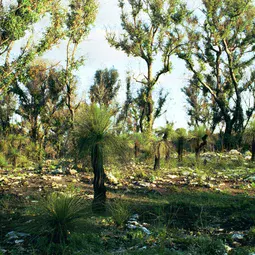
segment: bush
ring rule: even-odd
[[[112,218],[114,222],[117,226],[123,226],[130,216],[130,208],[128,203],[120,199],[116,199],[116,200],[109,204],[109,208]]]
[[[87,202],[82,198],[71,194],[57,193],[52,193],[38,203],[35,213],[34,219],[28,228],[29,231],[36,235],[40,237],[46,237],[48,242],[59,243],[66,243],[67,241],[68,235],[82,226],[88,214],[88,209]]]
[[[189,254],[192,255],[221,255],[226,253],[226,249],[222,241],[220,240],[214,240],[208,237],[200,237],[196,239],[195,239],[193,244],[189,247]]]
[[[0,155],[0,167],[4,167],[8,165],[8,163],[5,157],[1,152]]]

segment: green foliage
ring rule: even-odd
[[[197,126],[192,130],[191,130],[189,134],[190,138],[194,138],[200,140],[202,139],[207,132],[207,130],[205,126]]]
[[[185,128],[179,128],[175,130],[175,137],[178,139],[186,139],[187,137],[187,132]]]
[[[35,215],[32,221],[27,228],[31,233],[41,238],[42,237],[46,238],[47,242],[60,243],[67,243],[68,235],[80,228],[83,228],[83,225],[89,212],[88,205],[86,201],[82,198],[68,193],[56,193],[56,192],[48,195],[45,199],[41,199],[35,209]]]
[[[17,75],[21,82],[25,77],[23,73],[24,67],[25,67],[38,56],[42,54],[47,50],[51,49],[51,47],[59,42],[59,40],[63,38],[63,34],[58,31],[62,29],[63,23],[63,16],[58,15],[62,9],[56,0],[28,0],[26,1],[18,1],[14,3],[9,2],[4,7],[1,2],[1,15],[0,24],[2,29],[1,38],[1,56],[3,60],[3,64],[0,68],[1,84],[0,89],[6,92],[9,86],[15,82],[17,77]],[[51,18],[45,27],[45,32],[41,39],[37,40],[37,42],[32,44],[31,41],[34,39],[31,32],[35,24],[43,18],[47,13]],[[28,33],[32,37],[25,38]],[[16,56],[10,59],[10,55]],[[16,52],[14,55],[14,49],[15,48]],[[22,44],[19,43],[23,40]]]
[[[251,243],[254,244],[255,244],[255,227],[253,227],[249,230],[248,235],[248,237]]]
[[[121,10],[121,24],[123,32],[119,37],[114,33],[109,32],[106,37],[110,45],[125,52],[129,57],[129,55],[143,59],[146,62],[147,72],[143,79],[138,80],[143,86],[139,92],[140,96],[138,98],[142,104],[141,109],[140,124],[141,132],[145,130],[152,131],[154,120],[154,118],[159,116],[159,115],[167,97],[160,93],[157,110],[154,110],[154,101],[152,95],[152,91],[160,76],[171,71],[172,65],[170,57],[175,54],[182,43],[183,35],[181,25],[185,23],[186,18],[189,14],[185,6],[182,1],[178,1],[154,0],[147,3],[146,1],[127,1],[119,0],[119,6]],[[161,67],[155,72],[151,72],[156,58],[161,59]],[[141,124],[145,121],[144,128]]]
[[[117,226],[123,226],[131,215],[130,205],[128,202],[121,199],[115,199],[115,200],[110,202],[108,205],[109,210],[111,214],[111,216],[113,220]]]
[[[8,165],[8,163],[5,156],[3,155],[5,154],[0,153],[0,167],[4,167]]]
[[[83,40],[85,39],[89,32],[92,24],[94,23],[98,9],[97,1],[95,0],[89,0],[85,1],[79,0],[71,0],[69,6],[69,11],[67,16],[68,16],[66,23],[68,29],[67,30],[67,36],[74,44],[78,44]]]
[[[73,132],[74,137],[77,141],[78,148],[81,155],[91,154],[90,153],[94,146],[100,144],[105,148],[103,149],[110,148],[113,152],[117,152],[120,156],[121,153],[125,154],[123,149],[124,147],[123,140],[118,138],[114,134],[113,129],[112,118],[114,113],[111,109],[107,109],[105,106],[99,107],[95,104],[85,105],[81,106],[76,116],[75,122],[74,133]]]
[[[196,89],[200,90],[200,96],[204,98],[204,103],[206,103],[211,113],[211,129],[214,130],[223,120],[225,125],[224,142],[224,148],[229,149],[235,146],[240,146],[243,132],[255,109],[253,104],[244,105],[243,100],[244,96],[247,92],[252,98],[254,93],[254,81],[255,72],[250,70],[254,63],[254,58],[250,53],[254,44],[254,21],[255,7],[252,1],[233,0],[215,1],[209,1],[207,0],[203,2],[201,9],[204,16],[203,23],[198,25],[198,17],[193,17],[190,21],[186,33],[186,42],[181,47],[178,56],[185,60],[187,67],[193,75],[189,89],[189,99],[192,99],[189,103],[193,104],[197,93]],[[245,77],[244,73],[249,73],[249,77]]]
[[[200,254],[207,255],[221,255],[227,252],[226,251],[224,244],[221,240],[212,240],[211,238],[207,237],[201,237],[191,241],[194,243],[189,247],[189,254],[192,255],[202,255]]]
[[[100,106],[105,105],[106,107],[110,107],[108,106],[113,103],[113,99],[116,98],[118,91],[120,87],[119,75],[117,70],[113,68],[112,68],[108,70],[107,68],[103,70],[97,70],[94,77],[94,84],[91,86],[90,91],[90,99],[92,103],[98,103]]]

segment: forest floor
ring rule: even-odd
[[[94,215],[88,207],[88,215],[83,228],[77,232],[70,235],[68,244],[58,247],[42,248],[32,239],[30,234],[19,229],[33,218],[32,208],[37,206],[45,195],[54,192],[75,193],[90,202],[93,198],[92,175],[89,168],[79,172],[53,161],[46,161],[41,171],[37,171],[35,167],[6,168],[0,170],[0,254],[136,254],[175,254],[196,255],[255,254],[255,164],[239,160],[224,159],[210,162],[202,160],[199,165],[187,160],[183,163],[178,163],[174,158],[169,165],[165,164],[160,170],[154,172],[148,163],[132,163],[120,165],[110,164],[106,167],[107,179],[107,212],[103,215]]]

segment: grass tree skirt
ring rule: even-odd
[[[94,198],[92,204],[92,210],[94,213],[98,213],[103,212],[106,210],[106,189],[104,185],[104,184],[95,189],[95,185],[94,188]]]

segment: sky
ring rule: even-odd
[[[132,71],[135,73],[142,73],[144,70],[144,61],[138,58],[128,57],[125,53],[110,47],[105,38],[106,28],[114,30],[120,30],[120,13],[118,5],[118,0],[99,0],[99,11],[94,26],[93,26],[89,35],[81,45],[76,55],[85,55],[86,58],[85,65],[79,69],[77,73],[79,82],[78,85],[78,95],[84,97],[88,97],[89,88],[93,83],[93,78],[96,70],[113,67],[117,69],[120,75],[121,83],[122,85],[117,99],[121,104],[125,99],[125,80],[127,71]],[[167,112],[155,122],[155,126],[164,126],[166,121],[167,120],[174,123],[175,128],[182,127],[187,128],[188,117],[186,113],[186,102],[184,94],[180,90],[187,82],[188,73],[183,62],[175,57],[172,58],[173,68],[171,72],[172,73],[161,76],[158,83],[155,88],[155,94],[162,88],[170,93],[165,106]],[[64,45],[61,45],[54,50],[54,54],[48,52],[48,59],[61,58],[63,55]],[[188,3],[189,7],[193,8],[197,8],[199,4],[199,0],[189,0]],[[135,91],[138,85],[134,84],[132,89]],[[161,66],[155,66],[155,70]]]

